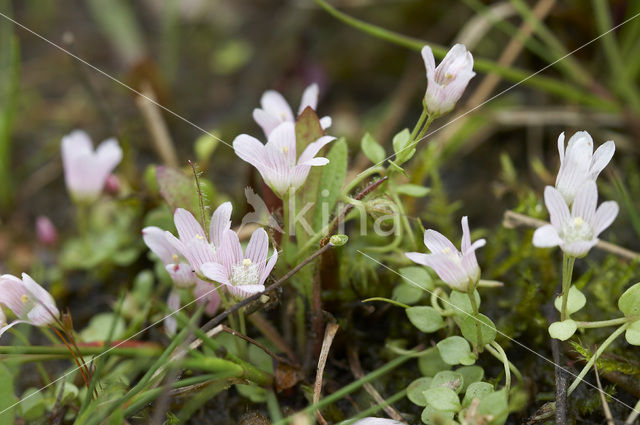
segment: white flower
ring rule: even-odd
[[[596,183],[592,181],[586,181],[578,191],[570,212],[568,207],[560,192],[551,186],[547,186],[544,193],[545,203],[549,212],[551,224],[542,226],[535,231],[533,238],[533,244],[538,247],[549,247],[560,246],[565,253],[574,257],[584,256],[598,241],[597,236],[611,224],[618,214],[619,208],[615,201],[608,201],[601,204],[596,210],[598,195]]]
[[[434,56],[429,46],[424,46],[421,53],[425,64],[428,83],[425,98],[425,104],[428,113],[433,116],[440,116],[452,110],[457,102],[460,98],[469,82],[476,75],[473,71],[473,57],[463,44],[456,44],[449,51],[441,63],[436,68]]]
[[[297,158],[295,127],[294,122],[283,122],[270,133],[266,145],[251,136],[244,134],[237,136],[233,143],[234,151],[240,158],[254,166],[260,173],[266,184],[282,199],[290,190],[295,191],[305,182],[312,166],[324,166],[330,161],[322,157],[315,157],[322,147],[336,139],[330,136],[324,136],[309,144]]]
[[[7,274],[0,276],[0,307],[4,306],[12,311],[18,319],[9,324],[6,323],[6,316],[0,311],[0,337],[6,330],[19,323],[26,323],[40,327],[56,323],[59,316],[59,311],[56,306],[55,302],[51,295],[28,275],[23,272],[22,280],[12,275]]]
[[[202,266],[203,274],[211,280],[225,284],[230,292],[237,297],[244,298],[265,290],[264,282],[277,262],[278,254],[275,248],[272,256],[268,259],[269,242],[268,235],[264,229],[258,228],[252,235],[244,253],[236,233],[230,230],[226,232],[219,252],[218,261],[214,263],[209,263]]]
[[[296,122],[291,108],[287,102],[281,94],[273,90],[269,90],[262,95],[261,100],[261,108],[254,109],[253,114],[253,118],[263,130],[267,138],[270,134],[279,124],[285,122]],[[317,106],[319,88],[315,83],[308,86],[304,91],[298,111],[299,116],[307,106],[315,111]],[[323,130],[331,127],[331,118],[327,116],[320,119],[320,123]]]
[[[91,140],[85,132],[80,130],[76,130],[63,137],[61,147],[65,181],[68,189],[74,199],[87,202],[95,200],[103,190],[106,181],[112,171],[122,160],[122,150],[115,139],[111,138],[101,143],[94,152]]]
[[[597,177],[600,173],[610,161],[615,151],[615,145],[613,141],[608,141],[601,145],[594,153],[593,150],[593,140],[587,131],[581,131],[575,133],[569,140],[568,145],[565,152],[564,137],[564,132],[559,135],[557,144],[561,162],[555,185],[557,190],[561,193],[566,202],[570,205],[574,200],[578,191],[583,184],[588,181],[595,181]]]
[[[467,215],[461,221],[463,233],[460,253],[450,240],[440,233],[430,229],[424,232],[424,243],[431,252],[430,254],[411,252],[404,254],[410,259],[415,262],[432,268],[444,282],[454,289],[463,292],[467,291],[468,285],[477,282],[480,277],[480,269],[476,259],[475,250],[485,245],[485,239],[480,239],[471,244],[470,233]]]

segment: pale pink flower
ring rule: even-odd
[[[0,336],[6,331],[13,326],[20,323],[26,323],[40,327],[56,323],[59,316],[59,311],[56,306],[55,302],[51,295],[28,275],[23,272],[22,280],[12,275],[7,274],[0,276],[0,307],[4,306],[13,312],[17,319],[11,323],[7,324],[5,313],[0,313]]]
[[[225,231],[229,230],[231,226],[231,218],[232,206],[230,202],[225,202],[218,207],[214,212],[211,219],[209,229],[209,235],[207,235],[198,221],[188,210],[177,208],[174,214],[174,223],[178,233],[179,239],[166,230],[165,233],[168,241],[188,262],[197,275],[202,275],[201,268],[203,264],[216,261],[216,253],[222,242],[222,237]]]
[[[274,248],[272,256],[268,259],[269,239],[265,230],[260,228],[254,231],[244,253],[237,234],[232,231],[227,231],[220,248],[217,262],[205,264],[202,268],[204,275],[213,281],[227,285],[227,289],[238,298],[244,298],[265,290],[264,283],[277,261],[278,253]]]
[[[199,304],[206,304],[205,308],[205,312],[210,315],[212,315],[216,312],[219,307],[221,303],[221,298],[218,291],[218,285],[198,279],[195,286],[193,290],[195,296]]]
[[[270,134],[278,125],[284,122],[295,122],[296,118],[293,114],[292,109],[282,95],[278,91],[270,90],[263,94],[261,98],[261,108],[254,109],[253,113],[253,117],[256,122],[263,130],[267,138]],[[315,111],[317,106],[319,89],[317,84],[313,83],[304,90],[298,112],[299,116],[307,106]],[[326,116],[320,119],[320,123],[323,130],[331,126],[331,118]]]
[[[559,246],[568,255],[575,257],[583,257],[598,241],[597,237],[600,233],[610,226],[618,214],[619,208],[615,201],[603,202],[596,210],[598,198],[597,186],[594,181],[589,180],[582,185],[576,195],[570,212],[566,202],[559,191],[551,186],[547,186],[544,193],[545,203],[549,212],[551,224],[545,225],[536,230],[533,237],[533,244],[538,247],[550,247]]]
[[[114,174],[110,174],[107,178],[105,182],[105,191],[110,194],[115,195],[119,193],[121,186],[119,178]]]
[[[181,301],[180,292],[174,289],[169,294],[167,301],[167,307],[171,313],[175,312],[179,310],[181,306]],[[164,320],[164,328],[167,335],[172,336],[176,334],[177,328],[177,321],[176,316],[172,314],[167,316]]]
[[[565,139],[564,133],[561,133],[557,142],[561,163],[556,182],[556,188],[562,195],[567,204],[571,205],[578,191],[585,182],[590,181],[595,181],[599,174],[603,170],[613,157],[615,150],[615,143],[612,141],[608,141],[601,145],[594,153],[592,137],[585,131],[581,131],[575,133],[569,140],[568,144],[565,151],[564,139]]]
[[[460,98],[469,82],[476,75],[473,71],[473,57],[463,44],[456,44],[451,48],[442,61],[436,68],[435,63],[435,59],[430,46],[424,46],[421,53],[425,64],[428,84],[425,96],[425,104],[428,113],[433,116],[440,116],[452,110],[457,102]]]
[[[196,283],[197,277],[191,266],[170,241],[165,231],[155,226],[144,227],[142,231],[144,242],[155,255],[161,260],[176,286],[185,288],[192,286]]]
[[[336,139],[330,136],[323,136],[308,145],[298,158],[296,147],[295,125],[291,122],[283,122],[270,133],[266,145],[251,136],[244,134],[237,136],[233,143],[234,150],[240,158],[254,166],[260,173],[266,184],[281,198],[290,192],[298,189],[305,181],[312,166],[324,166],[330,161],[323,157],[315,157],[322,147]]]
[[[404,253],[408,258],[415,262],[432,268],[445,283],[455,290],[466,292],[469,284],[474,284],[480,279],[480,269],[475,254],[475,250],[485,245],[485,239],[479,239],[472,244],[470,238],[470,231],[466,215],[461,222],[463,233],[460,253],[450,240],[440,233],[430,229],[424,232],[424,243],[432,253],[428,254],[413,252]]]
[[[67,187],[73,198],[84,202],[94,200],[100,195],[111,172],[122,161],[122,150],[115,139],[111,138],[101,143],[95,151],[88,135],[83,130],[76,130],[63,137],[61,147],[65,180]]]
[[[44,216],[38,216],[36,220],[36,231],[37,239],[44,245],[48,246],[57,244],[58,239],[58,234],[56,229],[54,225],[48,217]]]

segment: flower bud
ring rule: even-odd
[[[54,225],[48,217],[44,216],[38,216],[36,220],[36,233],[38,241],[44,245],[47,246],[55,245],[58,240],[58,234],[56,229]]]

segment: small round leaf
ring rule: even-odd
[[[430,406],[427,406],[423,411],[421,417],[422,422],[426,425],[436,425],[447,424],[451,422],[454,417],[455,412],[448,412],[437,410]]]
[[[503,389],[492,393],[482,398],[478,406],[478,413],[482,415],[490,415],[494,418],[487,425],[499,425],[504,424],[509,414],[507,396],[506,391]]]
[[[430,406],[439,411],[452,412],[457,412],[462,408],[457,394],[451,389],[444,387],[438,387],[436,388],[431,388],[425,391],[424,392],[424,396],[429,406]]]
[[[392,295],[392,299],[397,301],[401,303],[410,305],[418,303],[425,293],[421,288],[402,282],[394,287]]]
[[[412,266],[400,268],[399,272],[405,283],[412,286],[421,288],[427,291],[430,291],[434,289],[434,285],[433,280],[431,276],[424,267]]]
[[[625,334],[625,338],[629,344],[636,345],[636,346],[640,345],[640,321],[637,321],[632,323],[630,327],[626,330]]]
[[[482,314],[478,314],[478,316],[469,315],[459,316],[454,319],[464,337],[473,344],[483,346],[489,344],[495,340],[497,332],[496,327],[490,318]],[[482,341],[478,343],[478,338],[477,327],[479,327]]]
[[[576,332],[577,328],[576,322],[570,319],[560,322],[555,322],[550,325],[548,329],[549,333],[551,337],[559,340],[564,341],[570,338]]]
[[[459,336],[451,336],[437,343],[437,347],[443,360],[448,364],[453,365],[461,364],[468,365],[475,363],[476,358],[471,351],[468,341]]]
[[[422,377],[413,381],[407,388],[407,398],[413,403],[419,406],[427,406],[427,402],[424,396],[423,392],[431,387],[432,378],[428,377]]]
[[[632,316],[640,316],[640,283],[637,283],[631,287],[624,292],[620,297],[618,303],[619,310],[627,317]]]
[[[570,315],[578,311],[584,307],[586,303],[586,298],[582,292],[573,285],[569,290],[567,302],[567,313]],[[555,307],[560,313],[562,308],[562,296],[557,296],[554,302]]]
[[[450,295],[449,301],[452,305],[451,307],[456,315],[467,316],[465,313],[472,314],[473,310],[468,294],[460,291],[453,290]],[[480,307],[481,300],[477,289],[474,294],[477,306]]]
[[[462,404],[464,408],[468,407],[475,398],[482,399],[493,392],[494,389],[492,384],[485,382],[475,382],[470,384],[466,390],[464,399]]]
[[[463,366],[456,369],[455,372],[459,373],[463,376],[463,380],[464,384],[461,390],[464,392],[470,384],[477,382],[482,380],[484,376],[484,370],[479,366]]]
[[[406,313],[409,319],[409,321],[421,331],[427,333],[431,333],[444,327],[445,323],[439,312],[432,307],[426,306],[420,306],[416,307],[411,307],[406,309]]]
[[[450,389],[457,393],[461,392],[464,385],[464,378],[462,374],[456,372],[450,371],[445,370],[437,373],[433,378],[430,384],[430,388],[445,387]]]

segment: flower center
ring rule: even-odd
[[[290,149],[286,146],[284,146],[282,147],[282,151],[284,154],[288,154],[289,150]]]
[[[259,274],[257,264],[254,264],[251,259],[247,258],[243,259],[241,263],[233,266],[230,280],[232,285],[236,286],[249,285],[257,285],[259,281]]]
[[[562,229],[562,235],[565,242],[566,243],[581,241],[589,241],[593,239],[594,235],[593,229],[591,227],[582,217],[576,217],[565,222]]]
[[[27,294],[23,294],[20,299],[23,304],[26,304],[29,300],[29,296]]]

